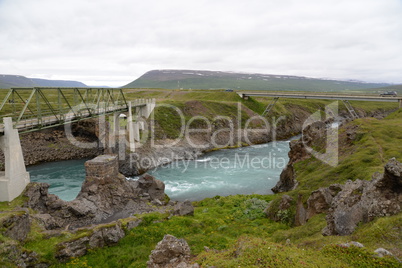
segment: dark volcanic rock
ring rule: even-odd
[[[320,188],[317,190],[312,192],[310,196],[307,201],[307,220],[314,216],[314,215],[322,213],[326,213],[329,209],[331,205],[334,196],[338,194],[342,189],[342,186],[338,184],[334,184],[336,185],[331,185],[330,187],[324,188]]]
[[[323,235],[348,235],[352,233],[360,222],[369,222],[378,217],[395,215],[402,210],[402,188],[401,186],[402,164],[397,161],[393,157],[385,166],[384,175],[376,174],[372,181],[363,181],[359,180],[346,182],[346,184],[342,186],[342,190],[334,197],[327,215],[327,226],[323,231]]]
[[[118,222],[113,224],[105,226],[97,226],[93,228],[88,230],[88,235],[79,238],[74,240],[60,243],[56,246],[56,253],[55,257],[60,261],[64,262],[68,261],[71,257],[79,257],[85,255],[89,249],[100,248],[106,246],[110,246],[115,244],[121,239],[125,236],[124,231],[120,222]]]
[[[67,261],[69,258],[74,257],[79,257],[85,255],[87,252],[89,242],[89,238],[85,236],[85,237],[80,238],[72,241],[64,242],[58,245],[58,248],[55,257],[60,261]]]
[[[104,155],[86,162],[86,178],[83,184],[80,192],[75,200],[69,202],[61,200],[56,196],[48,193],[48,189],[49,185],[44,183],[32,183],[28,185],[24,194],[28,198],[26,206],[39,211],[42,216],[37,217],[47,229],[59,228],[69,226],[69,228],[75,228],[92,224],[110,222],[120,218],[124,218],[133,214],[156,211],[149,201],[157,201],[160,203],[159,199],[164,200],[165,196],[164,190],[165,186],[162,182],[149,175],[145,175],[137,181],[128,180],[122,175],[118,173],[118,167],[117,156],[113,155]],[[52,217],[45,216],[46,214]]]
[[[191,255],[190,247],[184,239],[178,239],[171,235],[165,235],[162,241],[159,242],[156,247],[151,253],[149,257],[150,259],[147,263],[148,268],[193,268],[200,267],[196,264],[190,264],[190,253]]]
[[[26,238],[31,229],[30,223],[31,224],[30,218],[28,213],[24,211],[18,211],[20,212],[15,212],[13,216],[8,217],[0,223],[1,224],[0,226],[4,227],[6,230],[3,234],[15,240],[22,241],[24,241]]]
[[[173,215],[184,216],[193,216],[194,214],[194,208],[191,202],[187,200],[183,202],[179,202],[174,206],[173,211]]]
[[[297,187],[298,183],[296,179],[294,178],[296,177],[294,171],[293,164],[288,164],[282,172],[281,172],[279,181],[278,182],[271,190],[275,193],[285,192],[293,190]]]
[[[165,200],[165,196],[164,189],[165,191],[165,186],[163,182],[159,180],[154,180],[156,179],[152,176],[148,174],[144,174],[141,178],[136,181],[134,185],[137,188],[141,190],[140,195],[145,193],[149,194],[149,196],[152,200],[157,199],[161,201]]]

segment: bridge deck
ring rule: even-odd
[[[62,118],[54,116],[45,116],[41,118],[32,118],[24,120],[20,120],[14,127],[16,129],[21,133],[31,132],[39,129],[43,129],[66,124],[79,121],[85,119],[93,118],[94,117],[105,114],[109,114],[119,112],[128,112],[128,106],[120,105],[121,106],[108,107],[105,109],[99,109],[96,111],[90,113],[87,111],[81,111],[78,115],[72,112],[64,114]],[[146,106],[146,103],[133,103],[130,107],[142,107]],[[0,126],[0,135],[4,135],[4,125],[1,121]]]

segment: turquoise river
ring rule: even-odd
[[[166,187],[165,191],[172,200],[199,200],[209,197],[239,194],[272,194],[271,188],[277,183],[281,172],[288,162],[289,141],[279,141],[271,143],[256,145],[234,149],[225,149],[208,153],[195,160],[176,161],[148,171],[148,173],[165,183]],[[62,199],[68,201],[74,199],[80,191],[82,182],[85,178],[85,171],[84,164],[86,160],[71,160],[58,162],[46,163],[28,167],[31,177],[31,181],[50,183],[49,192],[57,195]],[[127,179],[139,179],[137,177]]]

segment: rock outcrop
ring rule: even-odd
[[[304,225],[307,221],[307,212],[303,204],[302,200],[302,196],[303,195],[299,194],[297,203],[296,207],[295,222],[295,226],[299,226]]]
[[[292,206],[294,202],[293,198],[288,195],[284,194],[280,200],[278,206],[274,206],[274,202],[270,202],[264,212],[267,216],[269,218],[274,221],[285,221],[284,217],[287,217],[287,212]]]
[[[25,240],[27,236],[31,229],[31,223],[28,211],[14,211],[16,212],[12,212],[9,216],[3,217],[0,220],[0,229],[4,228],[5,230],[3,233],[4,235],[21,242]]]
[[[127,217],[133,214],[153,211],[158,210],[158,206],[154,206],[150,204],[151,200],[155,204],[165,205],[164,183],[149,175],[145,175],[137,181],[128,180],[122,175],[118,173],[118,167],[117,156],[113,155],[101,155],[92,160],[86,162],[86,178],[83,184],[80,192],[75,200],[67,202],[60,199],[56,196],[48,193],[48,189],[49,185],[44,183],[32,183],[28,185],[24,194],[28,198],[26,206],[40,212],[35,217],[42,222],[46,229],[54,229],[67,227],[75,228],[92,224],[111,222],[117,219]]]
[[[306,150],[305,145],[310,146],[314,140],[315,145],[318,143],[322,143],[323,138],[325,138],[326,127],[326,123],[322,122],[316,122],[311,125],[307,126],[303,131],[303,135],[300,139],[291,141],[289,144],[290,150],[288,154],[289,158],[289,161],[287,165],[281,173],[280,178],[278,182],[271,190],[275,193],[285,192],[293,190],[297,187],[298,183],[296,179],[295,171],[293,165],[298,162],[306,159],[310,157],[310,153]]]
[[[327,226],[322,230],[323,235],[350,235],[360,223],[366,223],[371,221],[378,217],[381,217],[394,215],[402,211],[402,164],[393,158],[385,165],[383,174],[375,173],[371,181],[360,180],[348,181],[344,184],[334,184],[330,186],[313,191],[308,198],[306,208],[300,195],[296,204],[290,196],[284,194],[277,204],[271,201],[265,211],[267,217],[275,221],[279,221],[292,222],[287,219],[289,216],[294,217],[294,224],[297,226],[305,224],[309,219],[318,214],[322,213],[326,213]],[[288,214],[293,208],[295,208],[295,215]]]
[[[323,235],[348,235],[352,233],[360,222],[366,223],[371,221],[377,217],[390,216],[399,213],[402,209],[402,165],[394,157],[385,165],[384,174],[374,174],[373,179],[369,181],[355,180],[357,181],[349,181],[345,184],[341,186],[342,190],[333,198],[327,216],[327,226],[323,231]]]
[[[72,257],[80,257],[86,254],[89,249],[100,248],[107,246],[115,245],[119,240],[125,237],[125,233],[120,222],[118,222],[109,226],[98,226],[94,228],[86,231],[90,234],[70,241],[63,242],[57,245],[56,252],[55,256],[59,261],[64,262],[68,260]]]
[[[325,188],[320,188],[317,190],[312,192],[307,201],[307,213],[306,218],[309,219],[315,215],[322,213],[326,213],[329,209],[333,199],[342,189],[342,186],[339,184],[335,184]]]
[[[285,192],[293,190],[297,187],[298,183],[296,179],[295,172],[294,173],[293,163],[288,163],[287,165],[281,173],[280,178],[277,184],[271,189],[274,193],[278,193]]]
[[[197,264],[191,264],[190,261],[191,254],[190,247],[184,239],[179,239],[169,234],[164,236],[163,240],[157,244],[155,249],[151,252],[150,259],[147,263],[147,268],[196,268],[200,266]]]

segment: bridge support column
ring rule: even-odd
[[[119,117],[120,113],[119,112],[115,112],[112,116],[109,117],[110,127],[108,133],[108,137],[107,146],[105,146],[105,150],[107,154],[113,154],[117,153],[118,148],[117,147],[117,143],[119,142],[120,128],[120,124]]]
[[[128,102],[129,106],[128,112],[128,116],[127,121],[128,119],[127,125],[129,137],[129,142],[130,152],[134,152],[135,150],[135,143],[134,126],[132,112],[132,103],[130,102]]]
[[[13,118],[7,117],[4,120],[4,136],[0,137],[0,142],[1,148],[4,153],[5,161],[5,172],[0,173],[0,201],[11,201],[20,195],[24,190],[26,186],[30,181],[30,177],[25,167],[21,145],[18,130],[13,128],[12,119]]]
[[[154,109],[156,105],[155,99],[147,99],[146,101],[146,105],[142,107],[140,107],[139,115],[144,117],[147,118],[148,118]]]
[[[133,124],[133,134],[135,141],[138,141],[139,143],[140,139],[140,127],[142,122],[136,122],[134,123]]]

